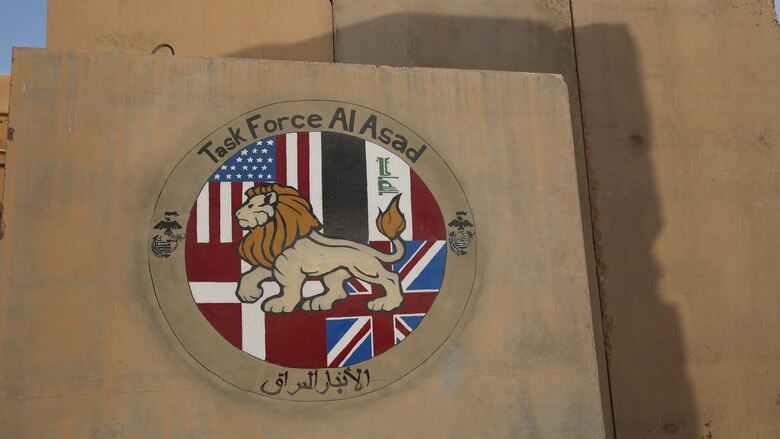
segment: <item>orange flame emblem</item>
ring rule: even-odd
[[[402,194],[398,194],[392,199],[384,212],[380,211],[376,220],[376,224],[380,232],[392,240],[397,239],[406,227],[406,223],[405,218],[399,207],[399,200]]]

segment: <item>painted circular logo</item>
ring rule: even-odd
[[[427,359],[452,332],[471,292],[476,264],[475,227],[459,184],[432,147],[409,129],[380,112],[355,105],[326,101],[299,101],[271,105],[243,115],[205,138],[176,165],[160,195],[150,233],[150,266],[158,301],[177,338],[195,359],[223,379],[243,389],[268,396],[296,400],[326,400],[357,396],[380,388],[401,377]]]
[[[254,357],[282,366],[304,368],[345,367],[376,357],[401,342],[420,324],[436,298],[444,277],[446,254],[444,221],[436,201],[421,179],[401,158],[373,142],[340,133],[303,131],[266,137],[237,150],[208,178],[191,210],[187,228],[185,254],[188,282],[196,304],[215,329],[233,345]]]

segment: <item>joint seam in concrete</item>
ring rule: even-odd
[[[591,192],[591,178],[587,130],[585,119],[585,109],[583,103],[583,92],[581,84],[576,37],[573,0],[569,0],[570,18],[574,59],[574,64],[580,113],[580,123],[582,128],[585,168],[585,177],[591,221],[591,230],[594,252],[596,276],[600,308],[601,324],[604,346],[607,387],[609,398],[610,415],[613,437],[617,439],[617,435],[610,368],[608,345],[609,335],[606,330],[604,323],[608,317],[606,311],[606,299],[603,295],[600,268],[601,259],[598,252],[597,225],[598,217],[594,213],[594,196]]]

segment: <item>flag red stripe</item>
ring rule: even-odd
[[[226,339],[237,348],[241,349],[242,345],[242,317],[241,315],[242,309],[240,304],[197,304],[200,311],[217,331]]]
[[[404,324],[404,323],[399,320],[401,319],[394,319],[395,327],[398,331],[402,333],[404,337],[408,336],[411,332]]]
[[[195,237],[191,238],[188,235],[185,250],[185,260],[188,282],[237,282],[240,275],[240,259],[235,245],[231,243],[212,243],[200,244],[195,242]]]
[[[413,224],[413,240],[445,240],[445,231],[444,222],[441,211],[435,199],[424,183],[414,171],[410,169],[410,176],[412,196]]]
[[[286,152],[286,135],[282,134],[275,137],[276,147],[276,182],[283,185],[287,185]]]
[[[218,182],[208,182],[209,200],[209,231],[210,243],[197,243],[197,202],[193,204],[187,226],[187,234],[185,240],[185,264],[188,282],[237,282],[240,275],[240,260],[235,243],[219,243],[219,206],[220,202]],[[235,241],[241,234],[236,235],[234,231],[233,238]]]
[[[239,241],[242,236],[242,231],[234,217],[233,213],[241,206],[243,199],[243,184],[240,182],[232,182],[231,185],[231,192],[232,200],[231,207],[232,241],[235,242]]]
[[[209,243],[219,243],[220,241],[220,184],[219,182],[208,182],[209,198]]]
[[[356,336],[352,338],[347,345],[334,359],[328,366],[331,367],[339,367],[341,364],[352,350],[363,338],[369,331],[371,327],[371,321],[367,320],[358,332]]]
[[[309,132],[299,132],[297,135],[297,162],[298,190],[308,201],[310,197],[310,183],[309,162],[310,158],[309,137]]]
[[[297,310],[292,313],[286,314],[279,314],[269,313],[265,314],[266,347],[266,361],[288,367],[315,368],[326,367],[327,352],[326,323],[323,315],[319,312],[308,312]]]
[[[373,329],[374,355],[375,357],[395,346],[395,341],[393,327],[393,314],[386,312],[380,312],[378,313],[372,313],[373,325]],[[373,291],[381,296],[384,294],[384,290],[380,287],[376,286],[372,286]]]

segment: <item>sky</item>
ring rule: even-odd
[[[775,11],[776,13],[775,18],[779,20],[777,21],[780,21],[780,0],[775,0]]]
[[[22,47],[45,47],[46,37],[46,18],[47,0],[0,0],[0,49],[0,74],[9,74],[11,61],[11,47],[15,46]],[[774,0],[776,16],[780,16],[780,0]]]
[[[23,47],[45,47],[46,41],[46,20],[47,0],[0,0],[0,74],[10,74],[12,46]]]

